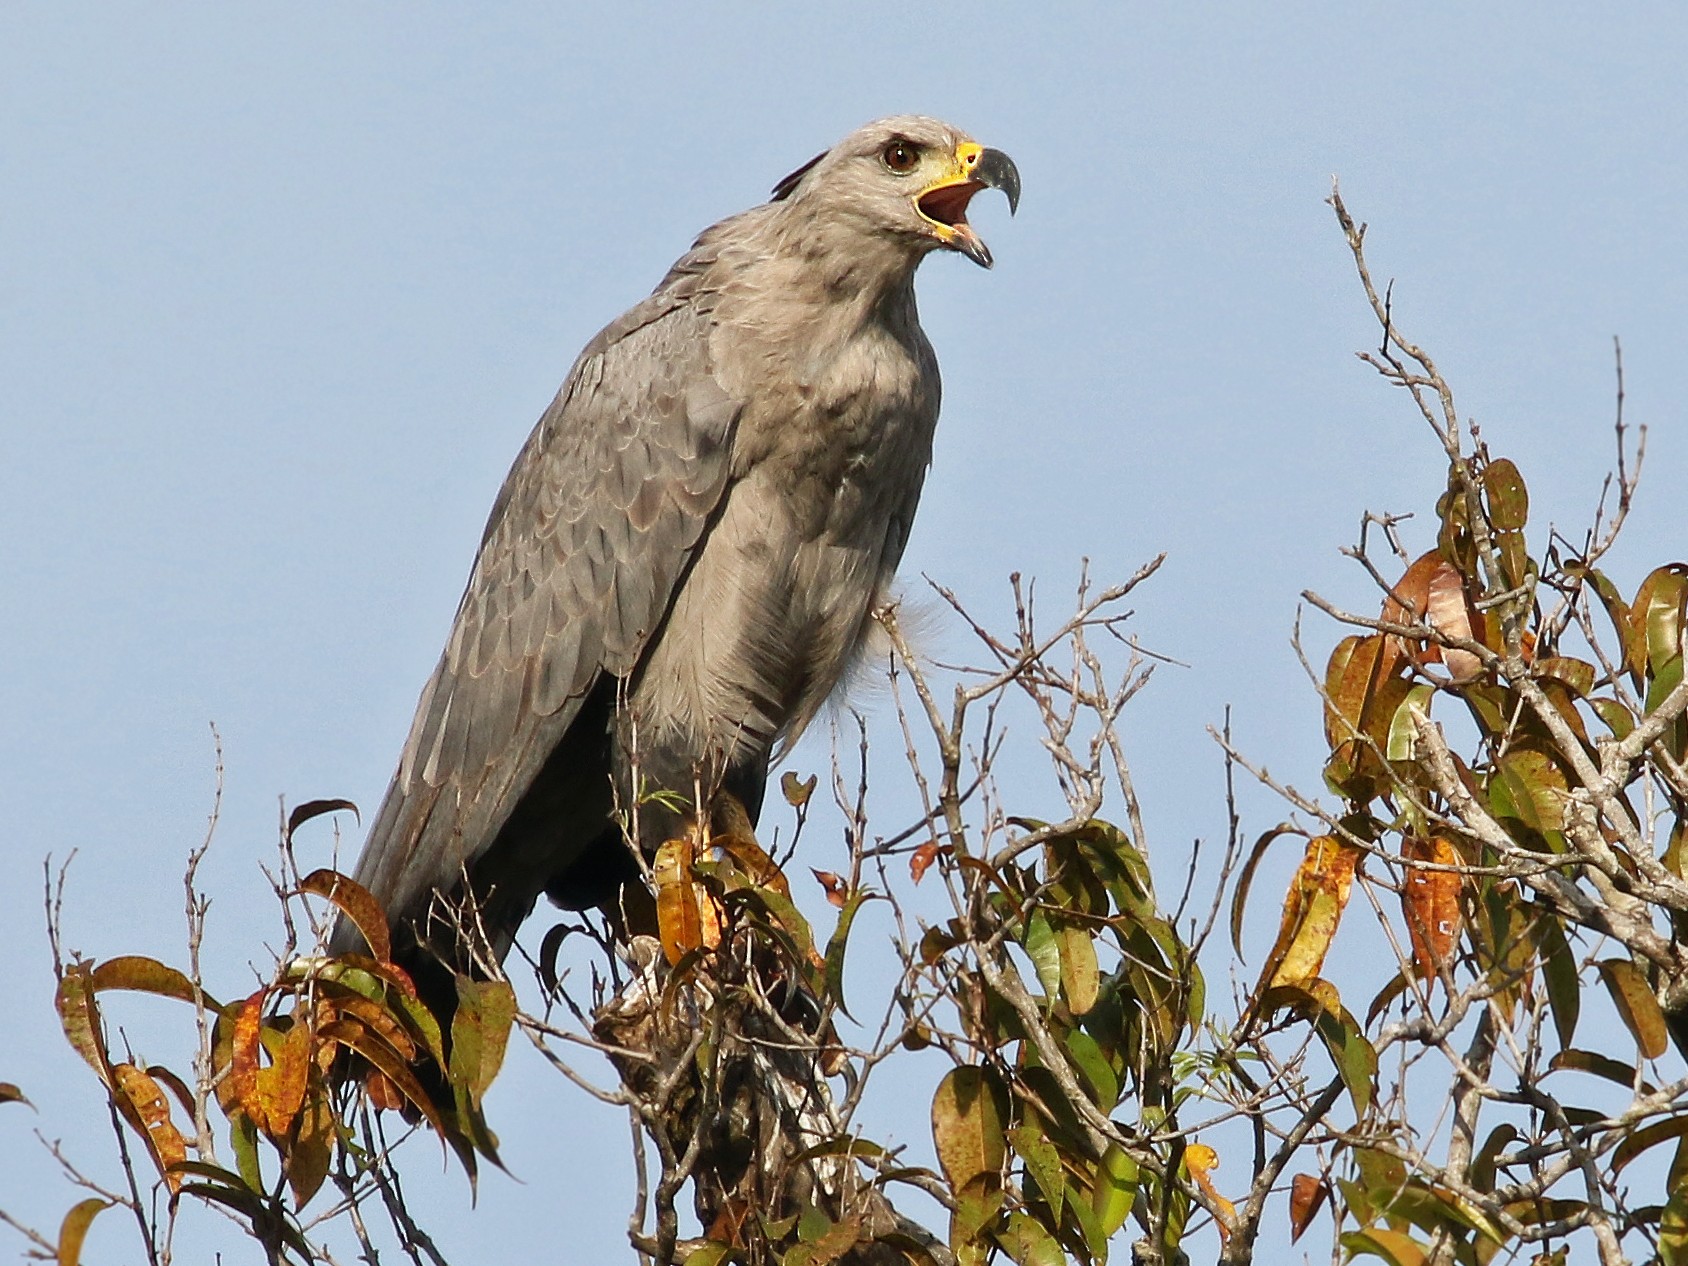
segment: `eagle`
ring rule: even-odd
[[[938,363],[918,320],[913,275],[933,250],[955,251],[988,269],[993,257],[965,216],[974,194],[995,187],[1017,209],[1021,178],[1008,156],[931,117],[897,116],[865,125],[776,184],[769,201],[707,228],[650,294],[591,338],[519,453],[494,503],[446,646],[421,695],[403,752],[353,873],[389,915],[399,962],[468,965],[460,931],[439,904],[473,900],[478,932],[501,959],[542,893],[566,908],[608,907],[661,841],[731,810],[755,825],[771,761],[800,735],[846,675],[889,588],[911,531],[941,403]],[[333,949],[362,949],[357,927],[342,920]]]

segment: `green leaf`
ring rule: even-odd
[[[715,1241],[711,1241],[694,1250],[685,1258],[684,1266],[717,1266],[726,1259],[732,1250],[730,1245]]]
[[[1034,971],[1048,1001],[1052,1003],[1058,992],[1061,979],[1060,951],[1052,923],[1044,910],[1040,907],[1034,909],[1026,920],[1022,946],[1031,960]]]
[[[1404,1233],[1378,1227],[1343,1234],[1340,1238],[1341,1245],[1355,1256],[1368,1255],[1380,1258],[1397,1266],[1424,1266],[1427,1260],[1426,1249]]]
[[[879,894],[858,889],[850,894],[840,912],[837,923],[825,953],[825,996],[835,1002],[839,1009],[853,1020],[844,1000],[844,968],[849,935],[857,913],[868,900],[882,899]]]
[[[1009,1214],[1006,1229],[996,1236],[998,1244],[1018,1266],[1066,1266],[1066,1256],[1057,1242],[1041,1224],[1025,1212],[1016,1211]]]
[[[1105,1114],[1109,1112],[1118,1104],[1120,1091],[1118,1076],[1094,1037],[1081,1029],[1073,1029],[1066,1035],[1065,1046],[1074,1063],[1089,1084],[1097,1104]]]
[[[1337,1071],[1352,1099],[1357,1117],[1364,1117],[1371,1107],[1378,1064],[1376,1050],[1354,1018],[1344,1006],[1321,1011],[1314,1023],[1315,1030],[1335,1063]]]
[[[1139,1167],[1137,1162],[1117,1144],[1110,1144],[1096,1168],[1092,1209],[1105,1237],[1113,1235],[1124,1223],[1134,1205],[1139,1179]]]
[[[1049,1206],[1057,1222],[1061,1219],[1065,1192],[1065,1180],[1059,1152],[1049,1140],[1036,1113],[1027,1111],[1020,1123],[1008,1130],[1007,1139],[1014,1153],[1020,1158],[1028,1175]]]
[[[1658,1242],[1660,1263],[1664,1266],[1685,1266],[1688,1262],[1688,1136],[1684,1136],[1679,1142],[1668,1174],[1666,1187],[1670,1194],[1659,1220]]]
[[[1418,733],[1414,715],[1428,718],[1436,688],[1427,682],[1412,686],[1396,709],[1390,721],[1385,748],[1387,757],[1392,761],[1408,762],[1417,759]]]
[[[1580,1013],[1581,990],[1576,957],[1557,918],[1544,914],[1533,923],[1532,932],[1542,966],[1548,999],[1561,1048],[1568,1048],[1572,1045]]]

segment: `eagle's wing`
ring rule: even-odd
[[[718,384],[709,362],[710,304],[687,260],[654,294],[601,332],[586,349],[514,463],[494,507],[445,651],[422,695],[400,764],[365,843],[355,877],[377,897],[394,920],[418,915],[434,888],[449,890],[489,846],[575,718],[584,698],[603,673],[626,677],[638,662],[727,488],[731,434],[740,408]]]

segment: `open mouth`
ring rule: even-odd
[[[915,202],[922,215],[935,222],[951,228],[965,225],[967,208],[974,195],[987,186],[977,180],[966,180],[955,183],[939,186],[921,195]]]

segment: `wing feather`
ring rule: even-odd
[[[591,342],[517,458],[495,503],[444,654],[422,694],[400,766],[374,823],[356,872],[395,918],[415,917],[433,888],[447,889],[491,844],[603,673],[625,676],[635,668],[727,486],[730,442],[739,407],[717,383],[708,360],[709,306],[692,270],[676,269],[666,287],[608,327]]]

